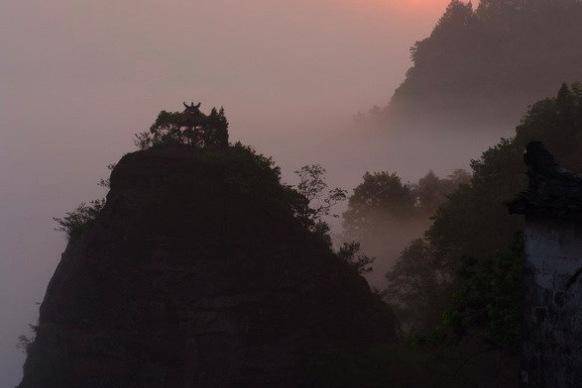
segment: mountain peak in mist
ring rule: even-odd
[[[395,339],[395,323],[390,311],[370,289],[363,278],[331,250],[329,241],[316,230],[306,215],[308,205],[304,196],[279,182],[279,172],[268,159],[239,144],[222,147],[199,148],[190,144],[166,143],[126,155],[112,171],[106,203],[87,230],[72,236],[48,288],[41,307],[36,339],[29,347],[21,387],[159,387],[300,386],[306,382],[308,365],[317,354],[342,350],[352,350]],[[189,112],[182,112],[173,118],[184,119]]]

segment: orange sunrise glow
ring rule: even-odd
[[[388,3],[392,6],[400,7],[404,8],[408,7],[413,8],[426,8],[430,9],[439,8],[439,9],[445,7],[451,0],[382,0],[377,0],[383,2]]]
[[[442,12],[450,2],[450,0],[336,0],[336,2],[344,6],[360,9],[382,9],[401,14],[433,14]]]

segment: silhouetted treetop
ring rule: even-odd
[[[385,225],[396,223],[400,229],[403,222],[416,222],[430,218],[439,206],[445,202],[448,196],[460,186],[469,182],[472,176],[464,170],[457,169],[443,179],[439,177],[431,170],[416,183],[403,183],[401,178],[397,174],[385,171],[371,173],[367,172],[363,177],[363,182],[355,188],[353,194],[349,199],[348,208],[343,215],[343,225],[347,234],[351,239],[360,240],[364,235],[369,236],[379,232],[386,233]]]
[[[343,215],[343,224],[346,234],[352,239],[360,241],[364,235],[370,232],[369,228],[374,228],[375,225],[398,220],[404,220],[413,217],[415,209],[415,197],[411,187],[403,183],[400,177],[394,173],[383,171],[372,173],[367,172],[364,176],[362,183],[355,188],[353,194],[349,199],[348,208]]]
[[[143,132],[136,135],[136,145],[141,149],[146,149],[155,146],[167,144],[182,144],[189,145],[196,148],[223,148],[228,146],[229,142],[228,128],[229,124],[224,112],[224,108],[212,108],[211,112],[207,115],[200,110],[201,103],[195,104],[193,102],[189,104],[183,103],[185,109],[181,112],[173,112],[161,111],[155,122],[148,131]]]

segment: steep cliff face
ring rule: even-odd
[[[127,154],[113,171],[106,205],[90,230],[70,242],[50,283],[41,307],[37,337],[29,351],[20,388],[59,387],[161,387],[296,386],[307,385],[306,370],[311,359],[321,352],[352,349],[394,339],[394,324],[391,313],[370,291],[365,281],[333,254],[323,239],[309,230],[296,214],[293,203],[296,194],[280,184],[277,172],[264,160],[241,148],[231,148],[218,152],[194,150],[188,147],[170,147]]]

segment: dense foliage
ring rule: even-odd
[[[556,97],[544,99],[530,107],[512,139],[503,139],[471,163],[472,177],[455,180],[452,191],[439,184],[434,174],[429,174],[416,185],[405,185],[393,174],[386,174],[379,179],[370,174],[350,202],[350,210],[357,207],[357,230],[364,239],[374,231],[374,225],[397,219],[393,232],[410,217],[437,209],[423,238],[413,240],[402,252],[387,274],[386,298],[395,307],[405,333],[409,335],[410,345],[379,349],[358,354],[333,355],[320,361],[317,378],[332,386],[340,381],[349,382],[345,386],[471,386],[516,386],[518,363],[516,353],[521,333],[521,281],[523,254],[522,217],[508,215],[506,202],[513,199],[527,184],[523,154],[526,144],[533,140],[542,141],[564,166],[578,172],[582,170],[582,90],[579,85],[562,85]],[[385,230],[379,235],[386,244],[391,244],[390,235]],[[377,215],[382,221],[371,222]],[[385,184],[390,190],[378,189]]]
[[[514,139],[504,139],[483,153],[481,158],[472,162],[473,177],[469,184],[461,185],[438,210],[422,244],[416,241],[402,254],[394,270],[398,275],[396,284],[406,284],[407,279],[414,279],[415,284],[424,284],[442,296],[432,298],[443,302],[437,307],[433,303],[433,310],[425,310],[426,300],[422,296],[430,291],[414,289],[401,291],[400,299],[413,311],[427,311],[426,315],[417,318],[425,322],[434,322],[434,307],[444,314],[444,325],[452,330],[448,333],[478,337],[497,347],[513,349],[519,337],[519,294],[522,254],[520,233],[523,226],[523,218],[509,215],[505,204],[526,188],[525,166],[523,160],[523,152],[527,143],[533,140],[542,141],[564,166],[577,171],[582,171],[582,103],[582,92],[579,86],[563,85],[555,98],[548,98],[533,105],[518,127]],[[439,274],[442,283],[435,287],[435,273]],[[394,282],[394,273],[388,276]]]
[[[470,333],[480,336],[484,342],[497,347],[515,349],[519,346],[519,341],[521,322],[522,276],[523,244],[522,237],[519,233],[510,247],[496,256],[479,260],[469,257],[463,257],[458,265],[458,269],[455,275],[456,282],[453,297],[452,309],[445,314],[445,323],[457,334],[464,335],[468,329],[480,328],[477,332]]]
[[[200,111],[200,104],[196,105],[192,104],[190,105],[184,104],[186,108],[183,112],[173,112],[161,111],[155,122],[148,131],[136,135],[136,145],[141,149],[146,149],[153,146],[168,144],[183,144],[192,146],[198,148],[223,148],[228,146],[229,142],[228,128],[229,124],[225,116],[223,107],[219,110],[212,108],[211,112],[208,116]]]
[[[557,83],[565,81],[572,82],[582,79],[582,53],[578,48],[582,42],[582,2],[575,0],[483,0],[475,8],[469,1],[453,0],[429,37],[416,43],[411,50],[413,65],[408,72],[406,79],[396,91],[391,102],[388,114],[396,116],[402,115],[413,120],[417,117],[440,118],[452,124],[455,119],[466,130],[474,130],[483,124],[508,125],[519,118],[518,114],[529,104],[551,93]]]
[[[431,247],[426,240],[420,238],[413,241],[403,250],[398,259],[386,275],[387,280],[385,293],[386,299],[395,309],[405,332],[410,333],[429,333],[439,326],[442,313],[442,306],[446,304],[449,275],[445,269],[439,266]]]
[[[373,265],[374,270],[366,275],[375,288],[384,288],[384,273],[390,269],[397,258],[410,240],[420,238],[430,223],[430,218],[438,207],[457,186],[469,180],[471,176],[463,170],[455,170],[446,178],[439,178],[434,172],[430,171],[416,183],[404,183],[398,175],[388,172],[365,173],[362,184],[357,186],[349,199],[348,207],[342,218],[344,230],[342,237],[344,242],[357,241],[361,244],[362,252],[376,259]],[[397,281],[399,277],[395,275],[392,281],[396,287],[407,289],[406,285]],[[394,300],[395,295],[388,294],[392,303],[401,306],[402,304]],[[401,319],[408,314],[401,310]]]
[[[346,233],[357,240],[361,240],[374,229],[381,229],[380,225],[388,222],[399,221],[409,218],[413,215],[415,204],[415,199],[411,188],[401,182],[401,178],[394,173],[380,172],[376,173],[366,173],[363,178],[363,183],[356,187],[353,194],[349,199],[348,209],[343,215],[343,222]]]
[[[362,183],[355,188],[353,194],[349,197],[348,208],[343,215],[343,224],[346,235],[358,240],[364,240],[369,236],[376,236],[383,233],[394,224],[402,225],[404,223],[428,219],[458,185],[468,182],[470,178],[469,174],[463,170],[456,170],[446,178],[440,178],[431,170],[415,184],[405,184],[397,174],[385,171],[365,174]]]

